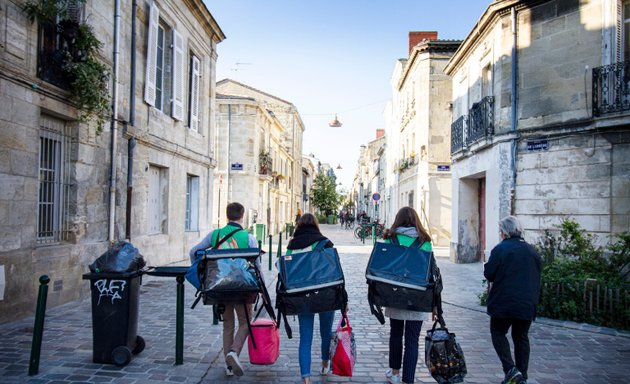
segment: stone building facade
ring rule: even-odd
[[[85,296],[90,289],[82,277],[88,265],[114,242],[127,238],[140,250],[149,265],[160,265],[187,259],[187,251],[210,228],[212,171],[214,159],[212,138],[216,49],[225,36],[201,0],[139,1],[134,9],[131,2],[122,2],[116,14],[116,2],[86,1],[75,14],[77,21],[89,23],[102,43],[99,59],[108,68],[114,117],[100,127],[95,123],[82,123],[65,87],[53,85],[56,62],[43,59],[43,52],[59,52],[63,47],[48,43],[58,41],[58,31],[44,31],[37,22],[31,23],[20,8],[26,1],[0,0],[0,105],[0,152],[2,159],[0,169],[0,281],[5,287],[0,303],[0,321],[4,322],[33,313],[39,275],[46,274],[51,280],[47,305],[53,306]]]
[[[392,115],[386,116],[387,158],[387,181],[385,197],[383,204],[392,216],[403,206],[409,206],[415,208],[431,235],[434,245],[444,247],[449,245],[451,236],[451,179],[449,146],[450,148],[450,128],[451,82],[450,77],[444,74],[444,68],[453,54],[460,45],[461,41],[438,40],[438,32],[409,32],[409,57],[397,61],[391,80],[392,90],[392,102],[386,113]]]
[[[497,0],[491,4],[446,67],[446,73],[453,78],[453,120],[451,128],[451,143],[453,183],[453,207],[451,257],[458,262],[485,260],[498,240],[497,222],[509,213],[518,216],[524,225],[528,240],[536,243],[545,229],[552,229],[566,218],[574,220],[605,243],[611,234],[630,230],[630,119],[629,86],[627,81],[629,41],[622,36],[630,36],[630,6],[628,1],[606,0],[564,1],[531,1]]]
[[[302,137],[305,128],[297,109],[292,103],[233,80],[225,79],[217,82],[217,157],[218,161],[215,171],[216,218],[225,221],[224,213],[226,204],[233,201],[238,201],[246,207],[245,224],[249,227],[255,224],[265,224],[267,234],[275,234],[285,231],[286,224],[294,221],[297,210],[303,203]]]

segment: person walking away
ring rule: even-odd
[[[226,304],[220,306],[224,306],[223,319],[223,351],[226,364],[225,373],[226,376],[243,376],[243,367],[239,359],[240,354],[248,335],[249,330],[247,320],[252,315],[252,304],[248,302],[245,306],[240,303]],[[215,245],[220,239],[237,229],[241,229],[235,233],[219,247],[220,249],[229,248],[258,248],[258,243],[255,237],[244,229],[242,226],[245,209],[239,202],[234,202],[227,205],[226,212],[228,223],[225,227],[211,231],[201,242],[193,247],[190,251],[191,259],[197,250],[204,250]],[[235,313],[238,319],[238,326],[235,330]]]
[[[528,334],[532,322],[535,318],[540,291],[541,277],[541,258],[535,249],[522,238],[522,226],[515,216],[507,216],[499,222],[499,231],[502,241],[493,248],[488,262],[484,266],[484,275],[490,285],[487,303],[487,312],[490,316],[490,329],[493,346],[501,362],[505,377],[501,384],[526,383],[530,349]],[[506,334],[510,328],[514,347],[514,361],[512,357],[510,347]]]
[[[389,368],[386,372],[386,378],[389,383],[393,384],[414,382],[419,350],[419,338],[423,320],[427,317],[426,313],[415,311],[385,307],[385,316],[390,317],[389,360]],[[395,235],[400,245],[408,247],[418,238],[421,249],[432,253],[432,247],[429,234],[422,225],[416,211],[410,207],[403,207],[397,213],[391,228],[385,229],[383,234],[384,242],[390,243]],[[438,296],[432,312],[432,320],[436,321],[438,314],[438,304],[442,299]],[[433,259],[432,265],[437,268]],[[402,378],[400,373],[402,365]]]
[[[302,211],[301,208],[298,207],[297,209],[297,213],[295,219],[295,221],[296,227],[302,215]]]
[[[333,247],[333,243],[321,234],[318,221],[315,216],[309,213],[305,213],[299,220],[293,237],[287,245],[287,255],[302,252],[308,252],[315,248],[320,241],[327,242],[326,248]],[[299,363],[301,376],[304,384],[311,384],[311,349],[313,337],[314,323],[314,313],[302,313],[298,315],[300,339],[299,344]],[[330,369],[330,361],[329,350],[331,339],[333,319],[335,311],[323,312],[319,314],[319,327],[321,342],[321,366],[319,370],[320,375],[326,375]]]

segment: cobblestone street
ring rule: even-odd
[[[45,325],[39,375],[27,376],[33,324],[32,318],[0,326],[0,383],[130,383],[300,383],[297,351],[299,338],[297,320],[288,318],[295,335],[290,341],[281,327],[281,354],[277,362],[270,366],[253,366],[248,363],[247,346],[241,356],[246,371],[243,377],[225,378],[221,338],[221,325],[213,325],[211,308],[200,305],[193,310],[188,309],[195,298],[193,288],[186,282],[184,354],[184,365],[175,366],[175,302],[176,284],[174,279],[145,276],[141,288],[138,333],[146,340],[146,349],[123,368],[92,363],[91,303],[89,299],[48,310]],[[529,383],[547,384],[560,383],[627,383],[627,373],[630,369],[630,334],[573,323],[540,319],[531,326],[530,339],[532,347],[530,364]],[[446,250],[436,250],[444,279],[444,313],[448,328],[457,335],[465,354],[468,367],[467,383],[499,383],[502,379],[500,363],[491,345],[489,330],[489,318],[478,304],[477,295],[481,291],[482,264],[452,264],[446,256]],[[388,324],[381,326],[368,310],[364,273],[371,247],[354,239],[351,232],[332,225],[322,225],[322,231],[334,241],[342,259],[350,301],[349,317],[355,332],[358,351],[358,358],[353,378],[312,376],[314,382],[385,383],[384,373],[387,368]],[[270,292],[274,297],[275,273],[267,270],[268,254],[261,260]],[[416,377],[418,383],[434,382],[420,361]],[[316,373],[319,344],[315,337],[313,348],[313,369]],[[422,335],[431,324],[425,322]],[[424,352],[421,344],[421,361]]]

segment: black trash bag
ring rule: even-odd
[[[119,272],[117,273],[128,272],[135,272],[143,268],[146,264],[146,263],[143,257],[139,252],[139,250],[130,243],[125,241],[119,241],[92,263],[89,267],[90,271],[96,273],[100,272],[104,273]]]

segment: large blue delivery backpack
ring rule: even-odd
[[[276,306],[280,314],[293,315],[306,312],[317,313],[340,309],[344,310],[347,303],[347,293],[345,289],[345,281],[338,254],[336,249],[332,247],[326,248],[327,240],[318,242],[314,249],[308,251],[288,254],[281,256],[276,264],[279,276],[276,288]]]
[[[391,243],[377,242],[374,247],[367,265],[366,276],[368,287],[368,301],[371,311],[381,323],[385,322],[382,311],[382,307],[388,307],[415,311],[430,312],[437,304],[438,296],[441,290],[441,277],[432,252],[420,249],[420,245],[417,239],[408,247],[400,245],[396,236],[392,236]]]

